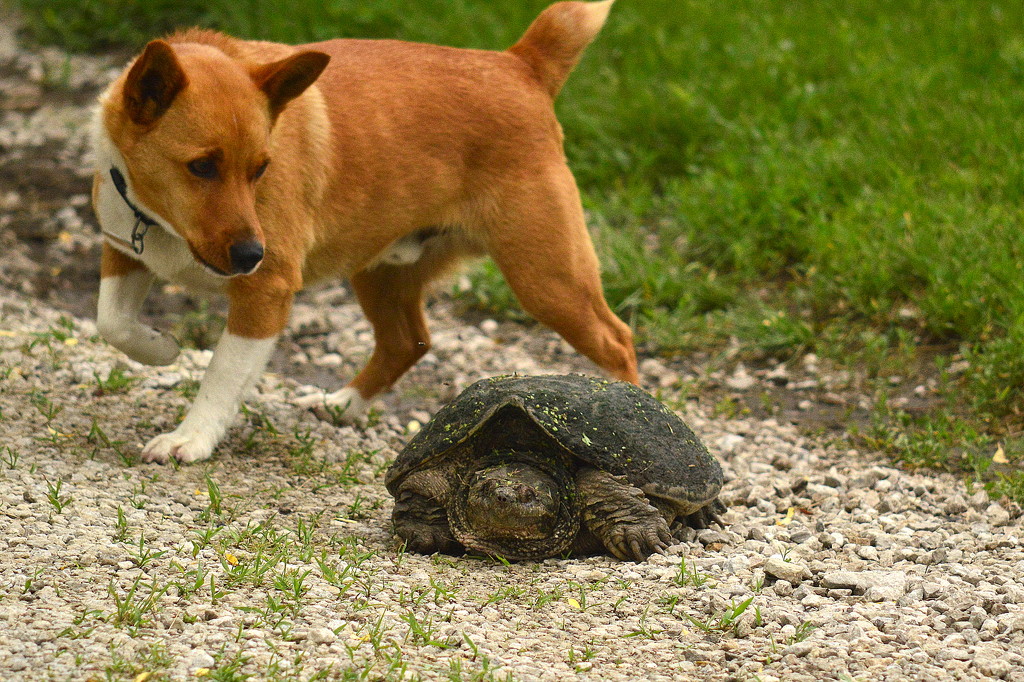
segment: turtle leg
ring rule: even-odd
[[[663,513],[650,504],[642,491],[628,483],[625,479],[594,468],[586,467],[577,472],[577,488],[580,496],[584,526],[597,538],[612,555],[624,560],[643,561],[652,554],[666,549],[674,541]]]
[[[710,527],[712,523],[716,523],[721,524],[720,515],[726,511],[726,506],[717,499],[693,513],[685,516],[677,517],[675,523],[673,523],[673,530],[681,529],[683,526],[697,529],[702,529]]]
[[[396,534],[405,541],[407,549],[422,554],[442,553],[459,555],[465,551],[463,546],[455,540],[450,528],[445,501],[448,489],[448,483],[440,472],[432,470],[412,473],[406,479],[395,495],[395,505],[391,516]]]
[[[428,554],[439,553],[452,554],[460,554],[464,552],[464,547],[454,539],[450,529],[446,510],[431,499],[410,491],[403,491],[396,500],[393,516],[395,532],[405,541],[407,549],[417,553]]]

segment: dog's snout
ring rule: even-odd
[[[263,245],[257,240],[252,239],[232,244],[229,251],[232,269],[235,274],[247,274],[253,271],[263,259],[264,253]]]

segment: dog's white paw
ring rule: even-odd
[[[145,365],[164,366],[171,364],[179,355],[180,349],[178,341],[171,335],[139,324],[135,329],[128,333],[117,335],[108,335],[108,339],[112,344],[134,360]]]
[[[205,460],[210,457],[216,444],[216,440],[201,432],[184,431],[180,428],[174,431],[156,436],[142,449],[141,458],[144,462],[154,462],[164,464],[173,459],[180,463],[191,463]]]
[[[180,352],[179,342],[170,334],[152,329],[148,329],[145,338],[145,343],[139,352],[145,359],[138,360],[144,364],[159,366],[165,366],[171,364],[178,356]]]
[[[317,393],[297,398],[293,401],[297,406],[312,410],[320,419],[337,423],[353,424],[362,420],[367,414],[369,410],[369,403],[361,397],[357,390],[351,387],[345,387],[331,394]]]

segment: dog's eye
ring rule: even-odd
[[[255,172],[252,177],[253,181],[258,180],[263,175],[267,168],[269,164],[269,160],[266,160],[261,164]]]
[[[200,178],[207,179],[212,179],[217,177],[218,172],[216,162],[212,159],[208,157],[203,157],[189,162],[187,166],[189,171],[194,175]]]

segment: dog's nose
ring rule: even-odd
[[[264,255],[264,250],[263,246],[259,241],[253,240],[248,240],[231,245],[229,252],[232,269],[235,274],[246,274],[252,272],[261,261]]]

